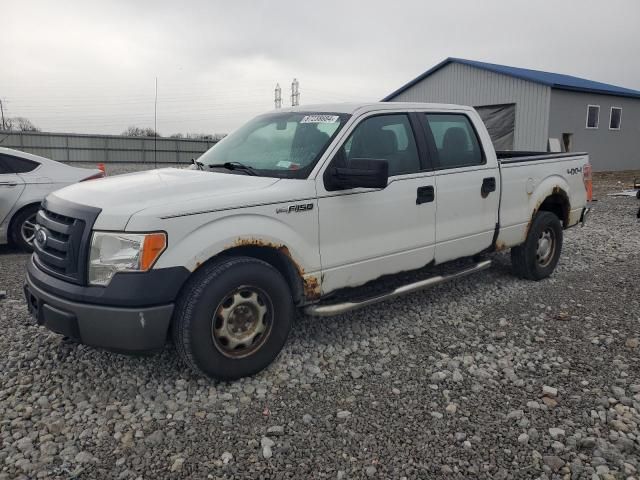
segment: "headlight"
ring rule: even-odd
[[[131,272],[148,271],[166,248],[166,233],[136,233],[94,232],[92,237],[89,264],[89,284],[107,286],[115,273],[120,271]]]

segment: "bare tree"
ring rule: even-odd
[[[5,119],[5,130],[10,131],[35,132],[41,131],[41,129],[36,126],[28,119],[24,117],[10,117]]]
[[[203,140],[212,141],[216,142],[228,135],[224,134],[215,133],[217,134],[197,133],[189,133],[185,134],[179,133],[175,133],[170,136],[170,138],[178,138],[176,139],[182,138],[198,140]]]
[[[122,132],[122,136],[145,137],[161,137],[161,135],[152,128],[142,128],[134,126],[129,126],[126,130]]]

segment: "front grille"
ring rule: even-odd
[[[41,269],[54,276],[76,283],[84,284],[86,275],[86,260],[91,227],[100,210],[90,207],[74,204],[64,201],[46,199],[36,217],[36,233],[34,241],[34,247],[36,263]]]

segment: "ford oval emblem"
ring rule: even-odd
[[[41,228],[37,231],[35,239],[36,241],[39,245],[45,245],[47,240],[47,234],[45,230]]]

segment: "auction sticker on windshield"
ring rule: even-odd
[[[335,115],[307,115],[302,118],[301,123],[335,123],[339,121],[339,116]]]

